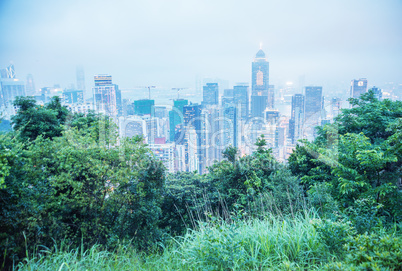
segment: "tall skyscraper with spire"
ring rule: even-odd
[[[263,117],[263,113],[267,106],[268,101],[269,83],[269,63],[260,45],[260,49],[257,53],[252,64],[252,82],[251,105],[251,117]]]

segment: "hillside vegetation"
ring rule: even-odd
[[[18,98],[15,103],[19,110],[12,120],[13,131],[0,134],[0,268],[9,270],[271,270],[402,270],[402,194],[401,190],[402,164],[402,102],[388,100],[378,101],[371,91],[360,98],[351,100],[352,108],[343,110],[333,124],[318,128],[316,139],[312,142],[304,141],[299,143],[286,165],[275,160],[263,137],[256,142],[257,150],[251,155],[240,157],[236,148],[230,146],[223,152],[224,160],[211,166],[208,174],[201,175],[195,172],[166,173],[163,164],[158,161],[139,137],[124,139],[118,138],[114,123],[104,116],[91,113],[86,115],[69,113],[56,97],[44,107],[38,106],[31,98]]]

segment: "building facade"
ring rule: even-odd
[[[304,102],[304,95],[300,94],[296,94],[292,96],[291,113],[291,117],[289,121],[289,137],[292,144],[295,144],[298,139],[302,138],[303,125],[304,121],[304,109],[305,111]]]
[[[308,123],[312,125],[318,125],[320,121],[323,108],[323,102],[322,87],[318,86],[307,86],[309,87],[305,87],[305,109],[304,111],[305,123]]]
[[[366,93],[368,89],[368,83],[366,78],[361,78],[357,80],[355,79],[354,78],[351,82],[350,95],[351,98],[359,98],[361,94]]]
[[[115,117],[122,115],[122,109],[121,92],[116,84],[112,83],[112,75],[95,75],[94,78],[95,86],[93,89],[94,101],[94,105],[95,109],[98,113],[102,113],[108,116]]]
[[[217,83],[208,83],[204,86],[203,87],[203,100],[202,104],[205,105],[218,105],[219,103],[219,88]]]
[[[266,58],[264,52],[260,49],[257,53],[252,64],[252,82],[251,105],[251,117],[255,118],[256,117],[263,117],[263,111],[267,108],[268,102],[269,80],[269,63]]]

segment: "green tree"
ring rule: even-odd
[[[218,204],[219,198],[218,192],[214,189],[212,187],[206,175],[202,175],[191,172],[176,172],[178,173],[168,175],[166,181],[164,192],[162,208],[163,213],[161,218],[160,225],[167,233],[174,235],[182,234],[187,228],[193,228],[197,226],[197,221],[206,219],[206,214],[212,213]]]
[[[52,110],[56,112],[57,114],[56,116],[61,125],[65,124],[67,119],[70,114],[70,113],[66,107],[61,105],[61,101],[60,97],[56,96],[53,96],[50,101],[50,102],[46,104],[46,109]]]
[[[117,141],[116,137],[105,140],[107,144],[85,128],[80,129],[73,127],[64,131],[60,137],[46,138],[42,135],[31,141],[22,143],[9,135],[0,136],[0,148],[2,156],[2,164],[6,165],[7,171],[1,170],[5,185],[0,191],[0,217],[1,221],[0,250],[7,252],[6,258],[9,263],[13,258],[17,260],[24,256],[25,240],[30,252],[37,245],[52,247],[55,240],[64,240],[74,246],[80,245],[82,240],[86,247],[96,244],[112,247],[120,240],[133,240],[133,244],[140,249],[149,249],[161,236],[161,231],[158,225],[161,214],[161,202],[165,178],[163,165],[142,142],[142,138],[136,137]],[[107,135],[112,137],[117,135],[111,130]],[[105,118],[99,118],[94,122],[103,122]],[[116,129],[110,122],[110,129]],[[99,127],[104,126],[98,123]]]
[[[358,134],[362,133],[372,141],[372,143],[378,144],[387,139],[392,133],[392,131],[388,130],[389,125],[399,118],[402,118],[402,101],[392,101],[388,99],[381,101],[375,98],[374,93],[370,90],[369,92],[361,95],[360,98],[353,98],[349,99],[350,103],[352,107],[349,109],[342,109],[342,113],[336,118],[336,122],[339,128],[339,134],[354,133]]]
[[[28,140],[32,141],[41,135],[45,138],[53,138],[61,135],[63,129],[62,125],[65,123],[68,113],[67,109],[61,106],[59,97],[53,97],[50,102],[50,103],[45,106],[37,105],[34,98],[30,97],[17,97],[13,104],[18,108],[17,114],[11,118],[14,131],[19,131],[19,135],[22,140]]]
[[[318,129],[318,136],[313,142],[301,141],[288,160],[290,169],[301,181],[310,195],[314,195],[318,184],[327,183],[326,190],[331,194],[330,196],[339,202],[342,210],[355,216],[364,213],[369,214],[372,206],[378,215],[376,219],[383,217],[400,221],[402,204],[401,194],[398,193],[397,184],[401,174],[400,137],[400,120],[402,112],[402,103],[398,101],[394,102],[389,100],[380,101],[376,99],[371,91],[357,99],[351,99],[352,108],[343,110],[341,114],[336,118],[335,123]],[[365,203],[367,207],[365,212],[362,207]]]
[[[279,166],[279,164],[272,155],[270,150],[263,150],[255,152],[251,155],[240,157],[236,157],[237,149],[229,146],[223,153],[226,160],[216,163],[208,168],[209,172],[208,177],[210,180],[212,186],[220,192],[222,199],[227,205],[230,210],[236,205],[246,206],[253,198],[257,194],[263,192],[266,185],[269,181],[269,177]]]
[[[34,215],[38,210],[33,199],[36,187],[29,187],[23,177],[25,173],[23,169],[24,164],[28,162],[24,155],[24,145],[17,140],[11,133],[0,135],[0,176],[3,183],[0,188],[0,249],[2,256],[0,260],[0,266],[7,266],[7,263],[12,263],[12,259],[19,260],[24,254],[24,240],[23,231],[35,231],[35,220]]]

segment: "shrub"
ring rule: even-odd
[[[366,197],[368,198],[357,199],[354,204],[354,205],[346,209],[345,212],[348,216],[356,228],[358,233],[362,233],[369,232],[376,227],[383,224],[384,220],[379,214],[383,205],[378,203],[371,197]]]
[[[344,262],[337,262],[326,265],[324,270],[402,270],[402,238],[393,234],[386,234],[382,236],[371,234],[372,235],[365,234],[363,235],[359,235],[350,239],[349,241],[344,247],[345,252],[347,253]]]
[[[312,224],[316,230],[319,234],[324,244],[328,247],[330,251],[340,253],[342,249],[343,245],[345,245],[349,239],[351,235],[353,236],[356,232],[350,221],[346,221],[342,220],[338,221],[332,221],[328,219],[320,220],[322,219],[312,219]]]

